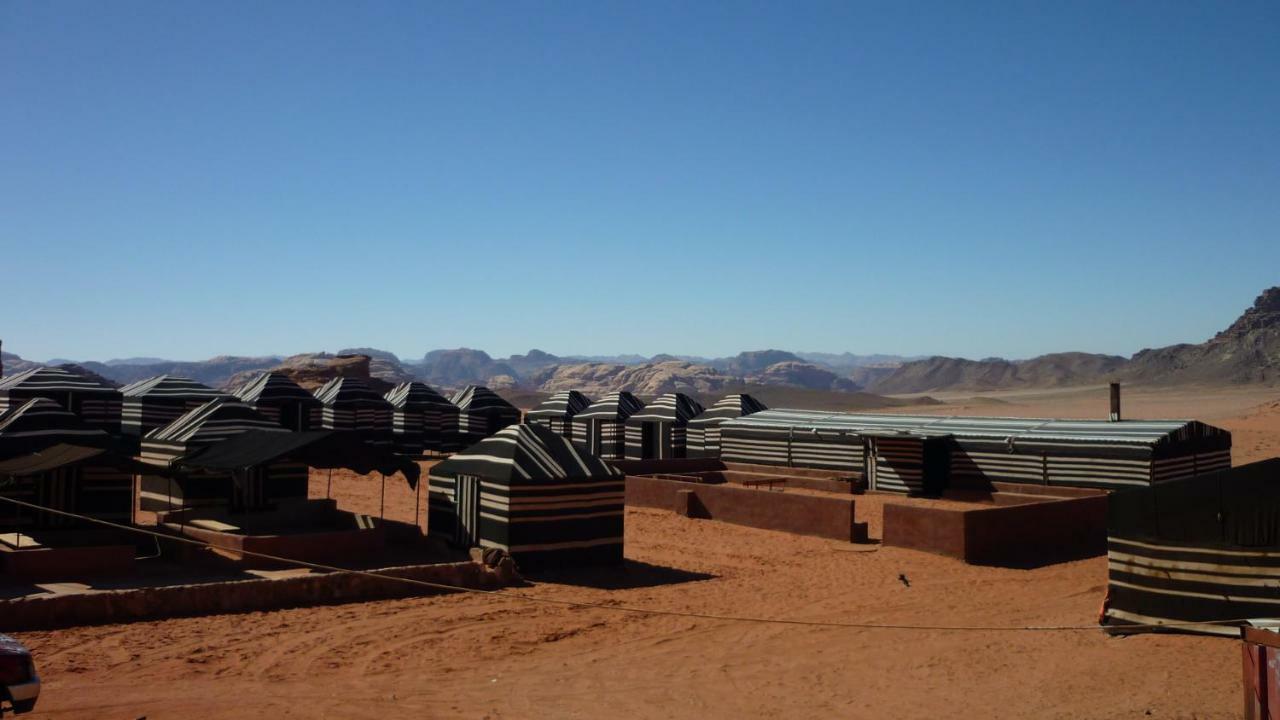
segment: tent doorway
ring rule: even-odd
[[[641,459],[652,459],[657,457],[658,437],[658,432],[659,428],[658,423],[652,422],[643,422],[641,428]]]
[[[454,536],[454,541],[456,545],[469,548],[477,545],[479,540],[479,477],[464,475],[458,475],[455,481],[455,502],[456,522]]]
[[[876,490],[878,485],[877,480],[878,455],[875,438],[867,438],[864,456],[864,472],[869,490]]]
[[[301,403],[295,403],[291,402],[283,404],[280,408],[279,424],[287,429],[295,431],[303,431],[308,429],[302,426],[301,417],[301,411],[302,407]]]

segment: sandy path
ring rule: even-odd
[[[47,685],[38,717],[60,718],[529,717],[708,717],[994,717],[1017,718],[1239,717],[1240,651],[1232,641],[1184,636],[1109,637],[1099,632],[919,632],[787,626],[645,615],[531,604],[507,598],[460,595],[21,634],[37,654]],[[1027,570],[981,568],[909,550],[845,544],[678,517],[655,510],[635,509],[627,517],[628,570],[558,578],[521,591],[530,595],[664,609],[831,621],[1021,625],[1094,623],[1106,578],[1103,558]],[[1245,435],[1244,460],[1280,449],[1280,404],[1255,408],[1242,401],[1237,415],[1215,420]],[[378,510],[377,482],[335,476],[334,493],[343,505],[366,513]],[[413,496],[399,479],[388,483],[388,517],[411,520]],[[323,496],[325,483],[316,477],[311,492]],[[1194,394],[1177,400],[1193,412]]]

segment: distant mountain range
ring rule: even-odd
[[[1280,379],[1280,289],[1269,288],[1231,326],[1204,343],[1143,350],[1132,357],[1072,352],[1055,353],[1024,360],[993,358],[978,360],[940,356],[920,358],[873,354],[865,355],[768,350],[746,351],[730,357],[712,359],[676,355],[558,356],[537,349],[497,360],[482,350],[466,348],[431,350],[418,360],[402,359],[390,352],[368,347],[346,348],[336,353],[310,353],[287,358],[222,356],[199,362],[179,362],[148,357],[78,362],[78,366],[121,384],[160,374],[182,375],[215,387],[231,387],[254,373],[278,367],[319,376],[360,372],[389,383],[418,379],[447,390],[475,383],[499,389],[546,393],[575,388],[594,394],[621,388],[648,395],[674,391],[712,393],[735,387],[779,387],[821,392],[893,394],[1065,387],[1117,380],[1145,384],[1276,384]],[[68,361],[35,363],[8,352],[3,353],[4,374],[12,374],[39,364],[62,364]],[[367,356],[368,364],[344,360],[348,356]]]

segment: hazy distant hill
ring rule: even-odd
[[[445,390],[475,383],[535,395],[572,388],[597,392],[626,389],[636,392],[716,392],[737,386],[790,388],[824,392],[893,394],[1059,387],[1099,383],[1114,379],[1147,384],[1228,384],[1280,382],[1280,286],[1266,291],[1233,324],[1206,342],[1143,350],[1129,359],[1112,355],[1066,352],[1013,361],[997,358],[974,360],[942,356],[912,359],[894,355],[863,355],[763,350],[745,351],[731,357],[708,359],[662,354],[647,358],[638,355],[563,357],[539,350],[498,360],[481,350],[465,348],[432,350],[419,362],[401,359],[393,353],[373,348],[347,348],[338,354],[368,356],[368,376],[392,383],[418,378]],[[334,355],[312,353],[289,358],[221,356],[194,363],[141,358],[79,362],[86,370],[122,384],[161,374],[183,375],[215,387],[226,387],[233,377],[261,371],[302,358],[328,362]],[[4,351],[4,374],[11,375],[37,365],[66,362],[37,363]]]
[[[972,360],[939,356],[905,363],[867,387],[870,391],[878,393],[912,393],[948,390],[983,390],[1057,387],[1098,382],[1119,370],[1127,362],[1123,357],[1082,353],[1056,353],[1020,361],[1012,361],[996,358]]]
[[[886,354],[878,354],[860,355],[847,352],[843,353],[799,352],[795,353],[802,360],[825,366],[837,370],[847,370],[868,367],[895,367],[905,362],[922,358],[915,356],[911,357]]]

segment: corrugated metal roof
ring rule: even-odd
[[[721,425],[722,429],[739,428],[786,428],[827,430],[860,433],[865,431],[880,432],[902,432],[924,436],[951,435],[960,438],[1003,440],[1096,442],[1149,445],[1164,441],[1198,423],[1192,420],[1132,420],[1113,422],[1105,420],[1072,420],[1029,418],[943,416],[922,416],[887,414],[861,414],[834,412],[777,409],[763,411],[739,418],[727,420]]]

